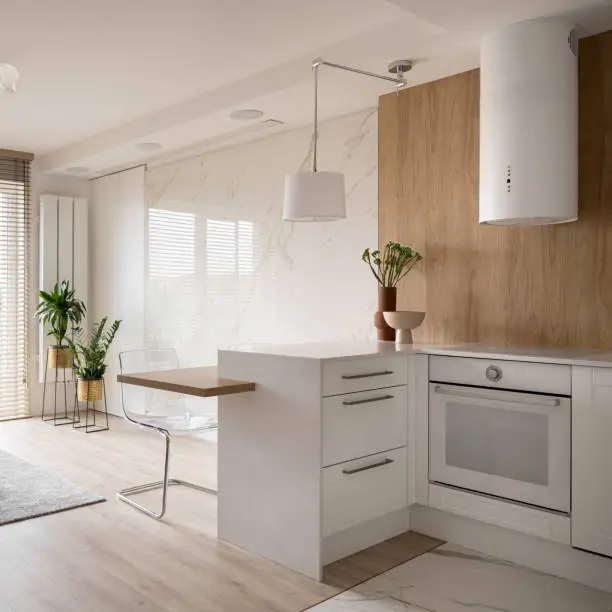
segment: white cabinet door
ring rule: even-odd
[[[612,557],[612,369],[580,367],[574,366],[572,376],[573,399],[572,413],[572,546]]]
[[[323,400],[322,428],[322,450],[323,468],[328,466],[392,449],[406,446],[407,438],[407,418],[408,414],[406,385],[378,390],[330,397]]]
[[[406,447],[328,467],[322,469],[322,533],[324,537],[401,509],[407,506]]]

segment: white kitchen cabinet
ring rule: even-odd
[[[572,546],[612,557],[612,368],[597,368],[574,366],[572,370],[572,501],[571,538]]]
[[[568,545],[612,557],[612,352],[533,350],[517,351],[469,345],[461,347],[397,347],[392,343],[353,341],[341,343],[304,344],[274,347],[258,346],[219,351],[219,376],[256,382],[256,392],[219,397],[218,498],[218,538],[314,578],[321,578],[322,566],[408,530],[410,521],[424,532],[451,540],[453,532],[469,548],[471,536],[466,536],[464,519],[480,522],[487,529],[501,528],[537,537],[532,546],[546,545],[573,554],[578,568],[593,567],[612,576],[611,560],[570,549]],[[505,500],[430,481],[429,448],[430,413],[428,406],[430,383],[512,390],[507,399],[517,398],[517,391],[530,390],[552,410],[565,410],[564,452],[554,452],[547,436],[537,443],[549,453],[545,472],[547,484],[561,464],[567,465],[567,449],[571,446],[571,515]],[[490,381],[485,372],[491,363],[501,369],[503,377]],[[566,409],[571,395],[571,442],[568,435],[570,419]],[[541,398],[542,394],[560,397]]]
[[[323,453],[322,462],[324,467],[391,449],[407,446],[407,399],[406,385],[384,389],[340,395],[323,399],[322,420]]]
[[[325,468],[322,470],[323,510],[322,522],[323,537],[333,534],[366,522],[373,518],[386,515],[407,506],[406,449],[404,447]]]
[[[219,398],[218,499],[218,534],[221,539],[319,580],[324,565],[408,530],[408,401],[407,385],[411,351],[399,349],[393,344],[364,343],[356,347],[336,344],[219,351],[219,374],[223,377],[254,381],[258,388],[252,393]]]

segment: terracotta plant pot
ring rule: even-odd
[[[77,388],[78,400],[84,402],[94,402],[102,399],[103,389],[102,379],[90,380],[85,380],[79,378],[77,382]]]
[[[374,324],[377,330],[377,339],[384,341],[395,341],[395,330],[386,323],[383,313],[385,312],[396,311],[397,295],[397,291],[396,287],[385,287],[378,285],[378,308],[374,318]]]
[[[48,348],[48,367],[52,369],[62,369],[71,368],[73,364],[72,354],[69,348],[63,347],[52,346]]]

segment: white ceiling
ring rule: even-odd
[[[91,176],[156,157],[161,159],[256,137],[268,131],[295,128],[312,120],[311,61],[316,56],[383,73],[388,61],[405,57],[416,61],[408,83],[417,84],[478,66],[478,45],[483,33],[506,24],[545,15],[566,14],[577,23],[582,36],[612,28],[612,0],[307,0],[22,0],[0,0],[0,61],[15,64],[22,75],[17,94],[0,94],[0,148],[33,151],[46,172],[64,172],[69,166],[87,166]],[[321,118],[329,118],[376,105],[377,96],[392,89],[391,84],[321,68]],[[246,124],[228,119],[230,111],[241,108],[260,108],[264,113],[263,119]],[[152,141],[163,144],[162,151],[148,154],[134,148],[136,143]],[[285,123],[272,129],[262,122],[272,117]]]

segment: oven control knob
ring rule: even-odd
[[[503,374],[501,369],[497,366],[492,365],[487,367],[485,372],[486,376],[490,381],[495,382],[499,382],[502,378]]]

